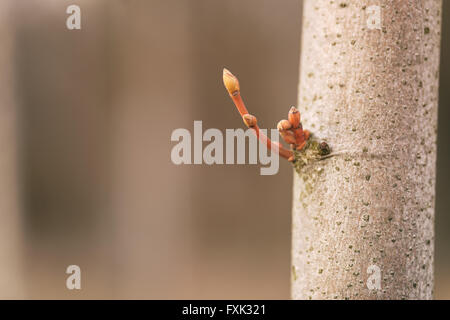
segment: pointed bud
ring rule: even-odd
[[[285,131],[290,129],[291,127],[291,125],[289,121],[287,120],[283,120],[279,121],[279,122],[277,126],[278,131]]]
[[[310,132],[308,130],[304,130],[304,134],[305,140],[308,140],[310,136]]]
[[[248,126],[246,127],[252,128],[256,126],[257,124],[257,118],[255,116],[248,114],[246,114],[242,116],[244,123]]]
[[[293,105],[290,110],[288,116],[289,121],[291,124],[293,128],[298,128],[300,124],[300,113]]]
[[[298,146],[297,144],[296,150],[298,151],[302,150],[305,146],[306,145],[306,141],[301,142]]]
[[[239,82],[237,78],[228,70],[224,68],[223,71],[223,81],[226,88],[228,92],[231,96],[233,96],[239,93],[240,89]]]
[[[296,144],[299,145],[306,140],[305,137],[304,132],[301,125],[297,128],[292,130],[296,139]]]
[[[291,131],[286,130],[282,130],[278,132],[280,133],[280,135],[286,143],[291,144],[295,144],[296,142],[296,140],[293,132]]]

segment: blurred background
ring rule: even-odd
[[[281,162],[279,173],[273,176],[261,176],[257,165],[193,165],[175,166],[169,158],[174,143],[170,141],[172,130],[179,128],[193,129],[193,120],[203,120],[203,128],[243,128],[242,122],[222,85],[222,68],[227,67],[239,77],[244,99],[263,127],[274,128],[278,119],[285,117],[291,105],[296,105],[300,47],[302,4],[300,0],[236,0],[222,1],[200,0],[76,0],[2,0],[0,4],[0,253],[0,298],[7,298],[248,299],[288,299],[290,279],[290,234],[292,170],[288,162]],[[450,91],[445,89],[450,85],[450,2],[444,1],[440,95],[436,218],[435,298],[450,299],[450,143]],[[66,267],[72,264],[79,265],[82,273],[82,290],[66,290]],[[68,30],[66,9],[71,3],[81,6],[81,30]]]

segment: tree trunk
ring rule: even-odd
[[[17,142],[16,137],[16,118],[17,108],[14,97],[13,64],[13,42],[11,22],[9,16],[11,12],[10,7],[10,1],[0,1],[0,71],[0,114],[0,195],[0,299],[19,298],[23,298],[23,290],[21,280],[22,279],[20,258],[22,249],[21,244],[20,212],[18,202],[18,184],[16,146]]]
[[[433,295],[434,209],[439,59],[442,0],[381,1],[362,3],[356,0],[330,1],[305,0],[303,28],[299,104],[304,126],[331,146],[334,156],[308,165],[299,174],[295,173],[294,184],[292,251],[292,299],[431,299]],[[379,8],[381,20],[378,26],[377,13]]]

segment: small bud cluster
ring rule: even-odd
[[[291,145],[292,150],[300,151],[305,147],[308,140],[310,136],[310,132],[307,130],[303,130],[301,122],[300,112],[293,106],[290,110],[288,114],[288,120],[282,120],[278,123],[277,128],[281,136],[285,142]],[[296,158],[293,156],[287,159],[292,162]]]
[[[280,135],[286,143],[290,145],[290,150],[284,147],[279,142],[273,142],[258,129],[257,118],[249,113],[241,97],[239,81],[228,69],[223,69],[223,81],[229,95],[233,101],[243,120],[246,126],[252,129],[258,138],[270,149],[294,164],[295,169],[298,171],[311,160],[320,160],[329,155],[331,151],[330,148],[326,142],[318,142],[311,139],[309,130],[303,130],[300,113],[298,109],[292,106],[288,114],[288,120],[282,120],[278,123],[277,128]]]

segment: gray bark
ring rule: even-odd
[[[321,1],[304,0],[304,10],[299,103],[304,128],[309,129],[319,138],[328,142],[336,156],[309,164],[299,174],[295,173],[294,184],[292,251],[292,299],[431,299],[433,295],[434,209],[439,58],[442,0],[377,1]],[[372,16],[368,9],[370,5],[379,5],[381,9],[381,29],[370,29],[367,20]]]

